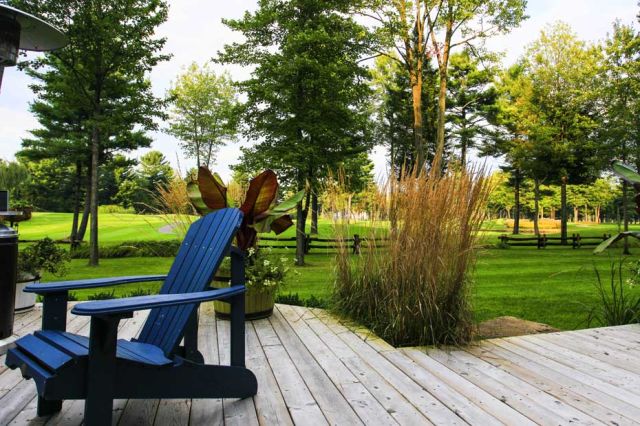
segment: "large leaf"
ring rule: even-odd
[[[616,175],[629,183],[634,184],[640,184],[640,175],[631,167],[619,161],[612,161],[612,170]]]
[[[289,214],[278,217],[274,216],[268,216],[261,220],[256,222],[252,227],[259,233],[268,233],[272,231],[277,235],[281,234],[283,232],[293,225],[293,223]]]
[[[297,204],[303,200],[305,195],[305,190],[301,190],[285,201],[270,209],[270,214],[275,214],[273,215],[281,214],[285,213],[295,208]]]
[[[202,198],[198,183],[194,182],[189,182],[187,185],[187,193],[190,201],[198,213],[198,214],[203,215],[213,212],[205,203]]]
[[[290,227],[293,226],[293,222],[289,214],[276,218],[271,225],[271,230],[277,235],[278,235],[285,231]]]
[[[601,243],[593,250],[593,254],[600,254],[605,250],[618,241],[626,237],[634,237],[640,240],[640,232],[626,231],[613,236],[609,238]]]
[[[262,173],[250,181],[245,200],[240,209],[250,220],[250,224],[255,217],[262,214],[268,210],[276,196],[278,188],[277,175],[271,170],[267,170]]]
[[[213,211],[225,208],[227,207],[227,190],[219,176],[215,176],[205,167],[200,166],[198,170],[198,184],[203,202]]]

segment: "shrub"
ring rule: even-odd
[[[440,172],[438,167],[433,167],[431,173],[404,172],[399,180],[392,177],[375,204],[381,209],[372,213],[371,235],[363,242],[362,255],[352,257],[348,241],[342,241],[338,251],[334,292],[334,305],[339,312],[361,323],[392,344],[398,346],[434,344],[462,344],[470,341],[472,326],[469,298],[470,271],[474,264],[478,232],[484,218],[486,203],[490,188],[482,170]],[[385,218],[389,219],[391,228],[383,247],[377,247],[375,242],[377,222]],[[349,222],[336,223],[336,238],[353,233],[348,231]],[[330,207],[337,212],[348,210],[348,205],[341,205],[339,200],[346,199],[338,194]]]
[[[136,212],[134,208],[126,208],[120,205],[99,205],[98,210],[99,214],[135,214]]]
[[[92,301],[93,300],[107,300],[116,298],[115,294],[115,290],[110,290],[112,291],[108,291],[98,292],[88,296],[88,300]]]
[[[314,308],[320,308],[324,309],[328,307],[328,303],[326,300],[317,298],[316,296],[312,295],[307,299],[301,299],[298,293],[290,293],[286,294],[277,294],[275,301],[276,303]]]
[[[152,294],[152,291],[149,289],[138,288],[128,293],[127,293],[125,297],[132,297],[147,296]]]
[[[59,246],[52,240],[48,238],[44,238],[20,251],[18,259],[18,272],[20,279],[24,280],[30,277],[39,279],[43,272],[48,272],[56,276],[63,276],[68,271],[69,256],[68,252]]]
[[[612,262],[610,268],[608,283],[604,282],[597,268],[594,267],[596,275],[596,281],[595,286],[599,304],[590,310],[588,321],[589,327],[593,324],[600,326],[613,326],[631,324],[640,322],[640,295],[631,295],[627,287],[631,287],[635,285],[633,280],[626,284],[623,275],[624,259],[617,262]],[[631,280],[636,279],[633,276]]]
[[[100,257],[105,258],[145,257],[175,257],[180,247],[180,242],[176,240],[170,240],[168,241],[126,241],[116,245],[100,247]],[[84,259],[89,258],[89,247],[86,245],[80,245],[72,250],[71,257],[75,259]]]

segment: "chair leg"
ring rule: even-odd
[[[234,366],[245,367],[245,295],[242,294],[232,297],[230,301],[231,305],[231,319],[230,330],[231,334],[230,339],[230,365]]]
[[[37,416],[47,416],[52,415],[60,411],[61,411],[63,400],[47,400],[39,396],[38,395],[37,406]]]
[[[87,378],[87,397],[85,401],[85,425],[99,425],[110,426],[112,422],[113,399],[115,388],[117,333],[119,318],[110,318],[92,317],[91,321]]]

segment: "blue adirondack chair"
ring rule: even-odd
[[[238,209],[223,209],[207,215],[191,225],[168,275],[140,276],[72,281],[29,286],[27,290],[43,295],[42,330],[23,337],[7,352],[6,365],[13,369],[20,368],[24,377],[34,379],[38,393],[38,415],[50,415],[61,409],[63,399],[85,399],[85,425],[111,425],[113,398],[243,398],[255,395],[257,391],[256,377],[244,366],[244,259],[242,253],[230,245],[243,217]],[[220,300],[231,303],[230,366],[206,365],[197,349],[197,309],[200,302]],[[145,282],[165,280],[159,295],[79,303],[71,310],[72,314],[91,316],[89,338],[65,332],[68,291],[135,282]],[[131,317],[134,311],[149,309],[150,313],[137,339],[129,341],[116,339],[120,319]],[[212,290],[209,285],[225,254],[231,255],[231,287]],[[179,345],[184,337],[184,346]]]

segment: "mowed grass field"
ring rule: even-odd
[[[508,249],[484,248],[480,250],[477,265],[473,273],[472,300],[476,320],[481,321],[499,316],[507,315],[549,324],[562,330],[587,327],[588,312],[599,302],[595,287],[596,278],[594,268],[598,268],[604,278],[608,280],[611,262],[621,260],[621,249],[612,249],[603,255],[593,256],[591,247],[574,250],[569,247],[550,247],[538,251],[534,246]],[[313,296],[325,299],[331,298],[334,275],[333,270],[335,251],[316,249],[306,256],[306,267],[296,267],[289,277],[284,293],[296,293],[303,299]],[[166,223],[161,217],[120,214],[101,214],[100,219],[100,243],[105,245],[134,240],[168,240],[176,237],[158,232]],[[102,259],[99,267],[88,267],[85,259],[73,260],[69,274],[63,279],[77,279],[93,277],[167,273],[173,258],[124,258],[120,259]],[[71,221],[71,214],[35,213],[32,221],[20,224],[21,239],[37,239],[46,236],[56,239],[67,237]],[[599,235],[617,232],[617,225],[570,225],[569,232],[579,232],[583,235]],[[496,242],[499,233],[506,230],[501,222],[489,222],[486,227],[494,231],[483,233],[485,248]],[[116,295],[123,295],[139,288],[156,290],[160,283],[120,286],[114,288]],[[331,237],[333,227],[329,221],[321,221],[320,236]],[[640,248],[633,248],[628,263],[640,258]],[[352,228],[349,232],[365,234],[365,223]],[[278,248],[277,252],[293,259],[295,251]],[[84,299],[97,290],[77,292],[80,299]],[[631,294],[640,295],[640,288],[627,288]],[[53,281],[55,277],[45,276],[43,281]],[[283,237],[294,236],[292,228]]]

